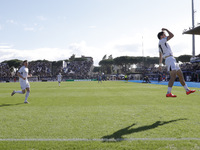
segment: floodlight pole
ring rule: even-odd
[[[192,56],[195,57],[195,36],[193,33],[192,38]],[[194,30],[194,12],[195,14],[194,9],[194,4],[193,0],[192,1],[192,27]]]

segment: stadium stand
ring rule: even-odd
[[[65,78],[74,79],[87,79],[91,78],[92,74],[93,64],[93,58],[91,57],[83,57],[86,58],[85,60],[73,61],[67,63],[66,67],[63,68],[63,71],[62,76],[63,74]]]
[[[76,59],[72,61],[66,62],[62,62],[65,64],[60,63],[56,66],[54,66],[52,62],[48,61],[35,61],[29,62],[29,71],[33,76],[33,81],[39,81],[37,80],[43,81],[56,80],[56,76],[60,73],[62,74],[63,78],[63,80],[78,79],[97,79],[97,74],[93,73],[93,58],[91,57],[83,57],[86,59]],[[161,81],[165,80],[165,81],[169,80],[169,72],[165,69],[167,68],[163,66],[162,72],[159,71],[158,68],[152,65],[151,67],[144,67],[136,68],[133,73],[132,71],[128,77],[133,80],[139,79],[143,79],[143,77],[148,76],[150,80],[157,80]],[[184,77],[186,81],[192,81],[199,82],[200,80],[200,65],[199,61],[194,63],[182,63],[180,66],[183,72]],[[0,82],[4,81],[14,81],[18,80],[17,74],[13,74],[12,70],[7,63],[0,63]],[[114,79],[119,79],[116,74]],[[114,76],[109,75],[112,80]]]
[[[9,67],[7,63],[0,63],[0,81],[9,81],[11,76],[11,72]]]
[[[34,76],[44,77],[48,77],[51,76],[51,62],[43,61],[32,61],[34,62],[29,62],[29,66],[28,69],[29,67],[29,72]]]

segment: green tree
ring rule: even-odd
[[[107,55],[103,55],[105,56],[101,59],[104,60],[107,58]]]
[[[102,68],[98,67],[95,66],[93,69],[93,72],[100,72],[100,69]]]
[[[63,60],[58,60],[60,61],[53,61],[52,64],[52,75],[56,75],[56,74],[59,70],[58,69],[62,66],[63,62]]]
[[[182,55],[178,57],[177,56],[177,61],[186,62],[190,62],[190,57],[191,59],[192,55]]]
[[[111,55],[107,58],[109,59],[113,59],[112,55]]]
[[[11,67],[18,68],[19,68],[22,62],[22,60],[14,59],[12,60],[4,61],[1,63],[7,63],[11,69]]]
[[[135,64],[137,60],[133,57],[127,56],[120,56],[122,57],[118,57],[114,59],[114,64],[117,65],[121,66],[122,67],[122,71],[121,69],[122,73],[125,73],[126,74],[129,70],[130,65],[134,64],[134,62]]]
[[[73,54],[69,59],[69,61],[74,61],[75,57],[75,54]]]
[[[101,71],[107,74],[111,74],[112,72],[112,65],[114,64],[114,60],[112,59],[103,59],[105,60],[101,60],[99,63],[100,66],[101,64]]]
[[[145,67],[150,67],[150,65],[158,64],[159,62],[159,57],[149,57],[149,56],[145,58],[145,62],[144,63]]]
[[[83,57],[79,58],[74,58],[73,61],[86,61],[87,59]]]

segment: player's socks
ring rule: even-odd
[[[25,101],[26,103],[30,92],[27,91],[25,97]]]
[[[183,86],[187,93],[189,90],[189,89],[186,83],[184,86]]]
[[[195,92],[197,90],[190,90],[186,84],[184,85],[186,86],[183,86],[186,91],[187,96],[188,95]]]
[[[171,93],[172,87],[168,87],[168,89],[167,94]]]
[[[23,94],[23,92],[21,91],[15,91],[15,93]]]

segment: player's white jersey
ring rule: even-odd
[[[22,66],[19,70],[18,72],[25,78],[26,78],[27,81],[28,79],[27,80],[28,75],[28,68],[24,66]],[[19,78],[20,81],[24,79],[20,78]]]
[[[167,37],[164,38],[159,41],[159,52],[163,53],[162,54],[162,57],[165,58],[167,56],[173,55],[173,54],[169,45],[167,42]]]
[[[62,80],[62,75],[60,74],[58,75],[57,76],[57,80],[60,81]]]

